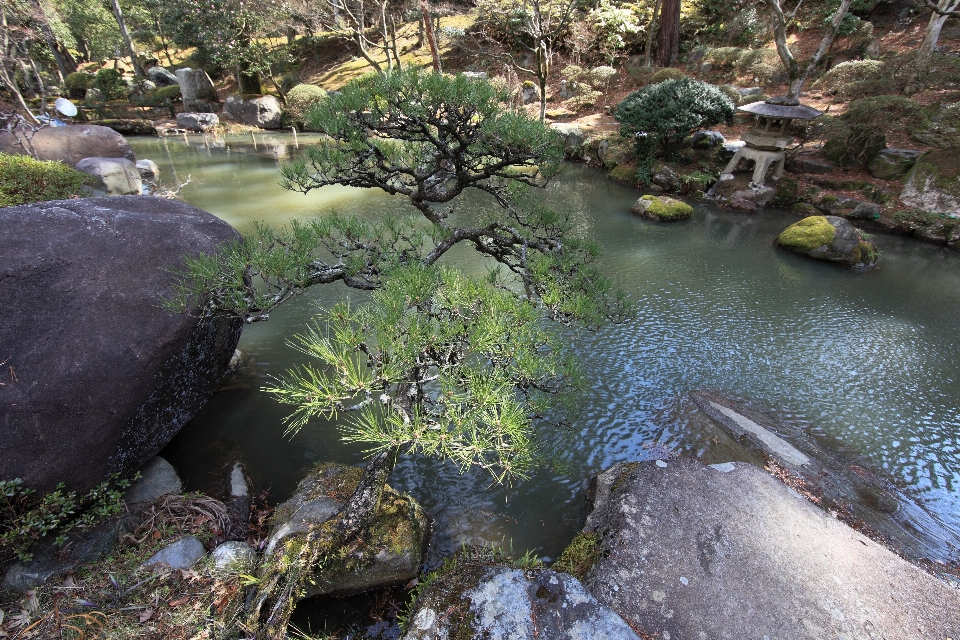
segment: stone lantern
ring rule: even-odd
[[[750,186],[754,189],[762,188],[768,169],[773,166],[773,179],[778,179],[782,176],[785,160],[785,148],[795,140],[788,132],[791,121],[795,119],[809,121],[823,114],[819,110],[800,104],[798,100],[784,96],[771,98],[739,107],[738,110],[756,115],[753,128],[740,137],[745,144],[736,152],[722,173],[731,176],[742,159],[754,160],[754,170]]]

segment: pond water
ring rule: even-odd
[[[546,199],[574,214],[579,228],[592,234],[603,245],[605,270],[636,301],[639,317],[631,323],[570,337],[591,383],[582,400],[583,414],[560,450],[563,472],[544,470],[510,488],[495,487],[484,473],[458,474],[453,466],[420,458],[402,458],[391,478],[391,485],[412,493],[435,519],[434,558],[466,543],[500,543],[554,557],[581,527],[587,509],[582,490],[584,478],[614,463],[684,450],[710,457],[709,443],[697,442],[674,415],[677,398],[694,389],[713,389],[775,407],[784,421],[813,425],[886,472],[895,483],[953,535],[960,531],[960,395],[958,323],[960,316],[960,253],[903,238],[878,234],[874,240],[882,254],[879,270],[863,275],[777,250],[771,240],[797,218],[779,211],[745,216],[697,202],[691,221],[668,225],[643,221],[628,212],[639,193],[611,182],[601,172],[573,164],[546,190]],[[187,472],[188,487],[203,488],[212,459],[240,450],[259,488],[270,486],[273,501],[285,499],[309,467],[318,461],[363,462],[362,449],[339,442],[336,424],[317,419],[291,439],[284,438],[281,421],[288,411],[258,388],[301,361],[302,355],[285,344],[286,338],[303,327],[317,305],[328,306],[348,295],[361,300],[363,295],[337,285],[315,288],[276,311],[268,322],[245,327],[239,348],[252,357],[255,383],[221,390],[181,432],[164,454]],[[133,139],[136,156],[156,161],[165,179],[193,177],[182,193],[185,200],[244,230],[260,219],[280,224],[290,218],[322,215],[331,210],[369,214],[405,210],[402,199],[346,188],[327,188],[305,196],[278,187],[277,159],[297,152],[289,135],[256,135],[257,150],[249,136],[221,140]],[[465,252],[456,256],[468,270],[479,269],[479,260]]]

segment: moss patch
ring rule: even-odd
[[[639,181],[637,175],[637,168],[635,164],[631,162],[618,165],[611,170],[609,176],[614,180],[620,183],[630,186],[639,186]]]
[[[91,177],[59,162],[49,161],[39,161],[24,155],[15,155],[0,153],[0,207],[14,206],[36,202],[80,197],[84,195],[83,186],[90,183]]]
[[[818,247],[828,245],[832,243],[836,232],[835,228],[827,220],[825,216],[811,216],[792,225],[782,232],[776,241],[781,246],[799,251],[808,252]]]
[[[551,569],[573,575],[582,581],[587,573],[600,558],[601,552],[600,544],[601,538],[596,532],[579,533],[561,554]]]

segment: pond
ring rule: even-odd
[[[958,321],[960,317],[960,253],[900,237],[880,235],[873,238],[882,255],[879,270],[862,275],[774,248],[773,238],[797,218],[777,210],[748,216],[697,202],[690,221],[669,225],[641,220],[628,212],[639,192],[613,183],[602,172],[571,164],[546,192],[546,200],[573,213],[579,229],[591,233],[602,245],[605,272],[635,300],[639,313],[635,322],[570,337],[589,380],[575,432],[565,435],[559,470],[543,470],[512,487],[497,487],[481,472],[459,475],[453,466],[420,458],[402,458],[389,482],[414,495],[435,520],[433,558],[463,544],[502,543],[554,558],[579,529],[588,510],[583,495],[584,478],[618,461],[647,459],[666,450],[711,456],[708,443],[699,442],[676,415],[677,398],[694,389],[714,389],[776,408],[783,421],[813,425],[886,472],[903,491],[955,536],[960,530],[960,395]],[[219,391],[163,453],[187,473],[188,487],[203,488],[211,461],[229,451],[243,454],[258,488],[269,487],[273,501],[285,499],[305,472],[318,460],[362,464],[363,448],[339,442],[336,424],[318,418],[293,438],[283,437],[286,409],[259,389],[303,358],[285,342],[317,309],[349,296],[358,301],[363,295],[338,285],[317,287],[274,312],[269,321],[245,327],[239,348],[251,357],[256,382]],[[337,211],[372,215],[405,209],[403,200],[380,193],[333,187],[302,195],[278,187],[277,160],[298,153],[289,134],[257,134],[254,142],[249,135],[204,142],[196,137],[132,140],[138,158],[150,158],[160,165],[164,182],[191,177],[182,198],[244,230],[257,219],[274,223]],[[454,257],[469,271],[483,267],[477,258],[465,251]]]

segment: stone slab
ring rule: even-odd
[[[638,630],[661,640],[771,638],[790,640],[836,638],[883,638],[940,639],[960,637],[960,595],[955,587],[928,574],[819,509],[755,466],[737,462],[717,470],[692,459],[614,467],[599,476],[595,510],[589,517],[586,529],[602,532],[600,560],[589,571],[584,582],[598,600],[612,608]]]

